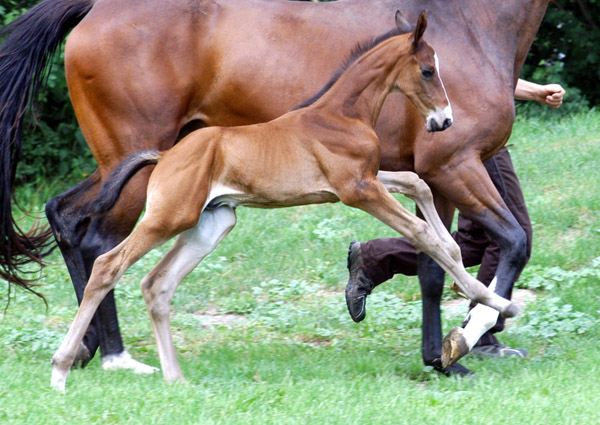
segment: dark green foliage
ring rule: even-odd
[[[546,15],[533,45],[522,73],[522,77],[541,83],[548,83],[553,82],[562,84],[567,90],[566,102],[560,110],[563,114],[570,113],[574,110],[600,104],[600,27],[600,0],[559,0],[550,3]],[[536,105],[527,105],[527,109],[530,109]]]
[[[40,109],[36,115],[38,122],[34,124],[33,119],[29,118],[26,129],[26,140],[23,146],[23,160],[19,165],[17,176],[17,184],[32,183],[38,183],[48,179],[61,181],[69,186],[83,179],[93,171],[95,166],[91,153],[78,127],[70,101],[62,64],[63,57],[62,52],[55,59],[49,75],[47,87],[41,96]],[[67,189],[63,187],[58,189]]]
[[[58,182],[56,190],[64,190],[85,177],[93,171],[95,166],[91,153],[78,127],[70,101],[64,72],[63,57],[64,48],[60,47],[48,74],[46,87],[39,96],[39,109],[26,117],[25,130],[21,161],[18,166],[16,183],[20,185],[30,183],[37,185],[48,180]],[[22,1],[8,0],[0,0],[0,29],[40,1],[34,0]]]

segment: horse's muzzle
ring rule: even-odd
[[[427,122],[426,127],[428,132],[434,132],[441,131],[445,130],[451,126],[453,122],[453,118],[445,118],[444,120],[440,125],[436,119],[432,118],[430,118]]]

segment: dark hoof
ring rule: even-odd
[[[469,347],[463,334],[464,332],[463,328],[459,327],[455,327],[450,332],[443,340],[442,349],[442,355],[441,362],[443,368],[447,368],[458,361],[462,357],[469,353]]]
[[[448,377],[457,376],[463,377],[466,376],[473,376],[474,372],[458,363],[456,363],[446,368],[442,367],[442,362],[439,358],[431,362],[426,364],[427,366],[431,366],[437,371]]]
[[[90,352],[88,348],[81,342],[78,350],[71,369],[83,368],[90,362],[93,357]]]

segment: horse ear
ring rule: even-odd
[[[408,33],[412,31],[412,27],[399,10],[397,10],[395,16],[395,20],[397,28],[400,33]]]
[[[413,41],[412,40],[413,49],[417,49],[419,43],[427,27],[427,20],[425,11],[423,10],[420,14],[418,18],[417,24],[411,37]]]

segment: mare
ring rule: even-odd
[[[131,0],[45,0],[6,28],[0,52],[0,153],[1,162],[0,261],[3,276],[20,285],[29,285],[19,275],[19,266],[29,259],[40,261],[42,238],[15,228],[9,205],[20,147],[22,119],[29,100],[36,97],[49,57],[73,27],[65,48],[66,77],[77,119],[97,162],[98,170],[76,187],[46,203],[47,216],[70,273],[79,302],[95,259],[121,242],[132,230],[143,208],[150,169],[140,171],[124,189],[125,194],[108,214],[92,217],[88,207],[105,178],[128,155],[141,149],[167,149],[192,128],[204,126],[228,126],[270,121],[318,91],[357,41],[372,38],[391,28],[393,12],[398,9],[413,23],[421,10],[426,8],[431,26],[427,37],[444,63],[442,71],[457,122],[447,131],[433,136],[417,124],[418,112],[402,94],[393,94],[386,100],[375,129],[381,142],[381,170],[415,172],[430,185],[441,220],[449,227],[456,207],[467,217],[481,224],[502,248],[495,291],[507,298],[510,286],[525,262],[525,236],[490,179],[482,163],[504,145],[510,134],[514,117],[514,89],[521,67],[547,7],[547,0],[511,0],[488,2],[473,0],[344,0],[321,3],[274,0],[169,0]],[[445,373],[467,373],[458,363],[445,369],[441,364],[442,338],[440,304],[444,273],[428,256],[419,255],[419,275],[423,301],[423,362]],[[81,346],[80,361],[84,365],[100,346],[104,362],[145,370],[128,357],[121,340],[112,291],[96,314]]]
[[[436,66],[438,62],[433,48],[422,39],[427,23],[424,11],[420,15],[413,33],[402,33],[407,24],[397,11],[395,28],[354,53],[343,71],[331,80],[326,90],[307,104],[267,123],[235,127],[212,127],[193,131],[168,151],[144,150],[130,156],[118,166],[104,183],[94,203],[93,212],[107,212],[114,206],[127,181],[148,164],[157,164],[149,179],[146,211],[139,225],[123,242],[96,260],[78,312],[65,339],[53,358],[52,386],[64,391],[68,373],[74,362],[79,345],[98,306],[127,269],[150,250],[179,235],[173,247],[152,271],[143,278],[141,286],[157,342],[163,376],[168,381],[183,380],[170,330],[170,305],[173,294],[181,281],[232,229],[236,222],[235,208],[239,206],[274,208],[338,201],[367,212],[408,237],[415,246],[432,256],[457,282],[462,291],[477,301],[493,306],[505,314],[513,315],[519,310],[512,303],[492,292],[468,273],[462,265],[460,250],[437,215],[429,187],[413,172],[379,172],[380,144],[374,129],[385,99],[391,91],[401,91],[425,120],[429,132],[444,130],[452,125],[452,110]],[[387,190],[410,194],[427,219],[427,223],[410,213]]]

